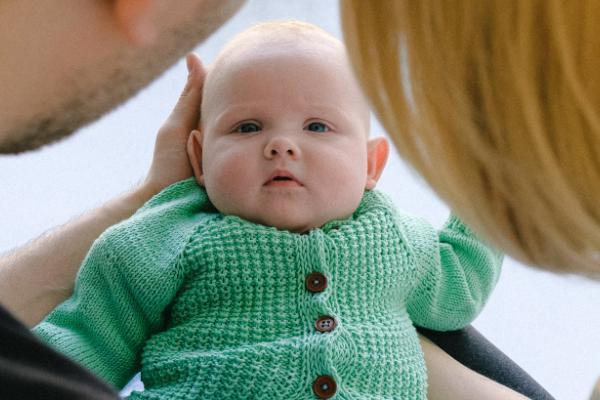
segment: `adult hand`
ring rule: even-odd
[[[197,55],[193,53],[189,53],[186,58],[188,71],[189,72],[187,82],[179,99],[172,112],[158,132],[151,167],[141,187],[143,191],[153,194],[157,193],[168,185],[192,176],[192,169],[189,162],[186,150],[187,140],[191,131],[198,128],[202,95],[203,84],[206,73]]]

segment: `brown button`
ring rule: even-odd
[[[305,285],[307,289],[311,292],[315,293],[324,291],[327,286],[327,281],[326,276],[318,272],[314,272],[306,276]]]
[[[334,379],[330,376],[326,375],[323,375],[318,377],[313,383],[313,391],[317,397],[322,399],[326,399],[330,398],[335,395],[337,389],[337,385]]]
[[[335,319],[329,316],[322,316],[316,321],[315,325],[316,329],[320,332],[329,332],[335,329],[335,328],[337,324]]]

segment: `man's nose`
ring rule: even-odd
[[[294,160],[300,156],[300,150],[298,146],[291,140],[283,136],[277,136],[270,139],[266,145],[264,149],[264,156],[268,159],[272,159],[278,157],[290,157]]]

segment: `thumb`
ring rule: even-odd
[[[188,70],[188,76],[186,84],[173,110],[167,120],[167,124],[171,127],[183,128],[187,133],[196,128],[199,120],[203,86],[206,73],[201,61],[195,53],[189,53],[186,57],[186,62]]]

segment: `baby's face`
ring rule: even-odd
[[[224,214],[232,214],[254,222],[296,232],[304,232],[333,220],[349,217],[357,207],[368,184],[367,169],[367,145],[370,114],[341,50],[325,45],[310,46],[306,44],[289,46],[279,45],[233,55],[209,77],[204,96],[202,138],[202,172],[196,175],[215,207]]]

